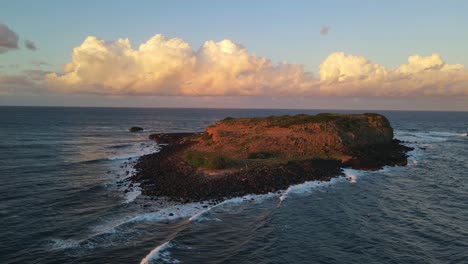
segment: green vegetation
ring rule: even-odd
[[[229,167],[233,165],[234,161],[226,157],[219,155],[202,153],[196,151],[192,151],[188,150],[183,154],[183,158],[186,162],[195,167],[198,167],[210,169],[224,169]]]
[[[375,118],[381,118],[383,122],[383,125],[389,127],[391,126],[389,120],[384,116],[377,113],[364,113],[364,115],[369,116]]]
[[[310,123],[328,123],[328,122],[344,120],[350,122],[356,121],[353,117],[353,115],[347,115],[327,113],[319,113],[321,114],[314,115],[300,114],[292,116],[288,115],[278,116],[258,117],[252,118],[236,118],[228,117],[220,121],[221,123],[230,124],[238,123],[248,125],[257,125],[265,122],[268,127],[289,127],[294,125],[298,125]],[[385,117],[379,114],[375,113],[364,113],[364,115],[376,118],[383,118],[384,121],[388,121]]]
[[[298,125],[310,123],[325,123],[337,120],[341,117],[335,114],[325,113],[314,115],[310,115],[302,114],[291,116],[290,115],[278,116],[259,117],[253,118],[241,118],[237,119],[229,117],[222,120],[221,119],[221,123],[232,124],[236,122],[243,123],[249,125],[257,125],[261,123],[265,123],[269,127],[289,127],[294,125]]]
[[[249,159],[267,159],[272,158],[277,156],[277,153],[268,152],[260,151],[262,152],[257,152],[249,153],[248,158]]]
[[[212,139],[212,135],[205,132],[201,135],[202,140],[203,139],[204,140],[211,140]]]

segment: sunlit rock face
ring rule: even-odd
[[[204,135],[196,140],[196,144],[190,148],[195,151],[210,153],[221,153],[232,158],[245,159],[254,156],[258,153],[263,153],[279,159],[310,158],[335,159],[345,161],[351,158],[354,148],[375,144],[389,144],[393,138],[393,130],[385,117],[378,114],[345,115],[341,114],[320,114],[315,116],[307,115],[266,117],[268,118],[225,119],[207,128]]]

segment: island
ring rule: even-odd
[[[308,181],[329,181],[332,177],[343,176],[343,168],[351,168],[363,170],[378,170],[385,166],[403,166],[407,164],[407,153],[411,148],[403,145],[400,141],[394,138],[393,130],[387,118],[382,115],[374,113],[354,114],[337,114],[323,113],[315,115],[274,116],[250,118],[226,118],[210,125],[204,132],[151,134],[150,139],[155,140],[161,147],[160,151],[140,157],[135,166],[136,172],[130,180],[140,183],[143,195],[166,197],[183,202],[199,201],[212,199],[219,200],[250,194],[262,194],[283,190],[294,184],[298,184]]]

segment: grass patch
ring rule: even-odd
[[[337,120],[341,117],[338,115],[327,113],[320,113],[322,114],[312,115],[301,114],[292,116],[288,115],[278,116],[258,117],[252,118],[235,118],[229,117],[220,121],[226,124],[231,124],[236,122],[243,123],[249,125],[257,125],[261,123],[266,123],[270,127],[289,127],[294,125],[298,125],[310,123],[325,123]]]
[[[227,124],[233,124],[237,123],[247,125],[257,125],[265,122],[268,127],[289,127],[295,125],[299,125],[311,123],[325,123],[337,121],[346,124],[353,126],[356,121],[357,121],[353,115],[347,115],[328,113],[321,113],[314,115],[300,114],[292,116],[288,115],[278,116],[258,117],[250,118],[236,118],[228,117],[220,121],[221,122]],[[375,113],[364,113],[365,116],[376,118],[382,118],[385,124],[389,121],[383,116],[379,114]]]
[[[224,169],[230,167],[234,165],[234,161],[228,158],[221,155],[212,154],[208,154],[195,151],[189,151],[184,152],[183,157],[184,161],[195,167],[198,167],[210,169]]]

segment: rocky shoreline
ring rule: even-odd
[[[136,173],[130,180],[140,183],[142,194],[150,196],[164,197],[184,203],[207,200],[221,200],[251,194],[263,194],[286,189],[291,185],[298,184],[308,181],[328,181],[332,178],[344,175],[342,168],[350,168],[362,170],[378,170],[385,166],[405,166],[407,162],[407,152],[413,149],[401,144],[399,140],[394,139],[387,143],[369,145],[364,147],[355,149],[352,159],[345,162],[337,160],[316,158],[312,159],[292,160],[282,164],[249,163],[238,169],[213,170],[201,169],[186,162],[183,158],[183,153],[195,144],[192,137],[198,137],[203,133],[175,133],[169,134],[152,134],[150,138],[162,146],[160,152],[141,156],[135,165]]]

